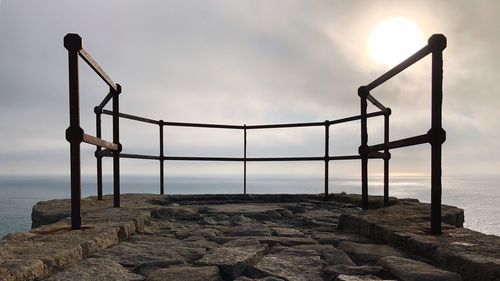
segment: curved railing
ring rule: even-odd
[[[260,125],[230,125],[214,124],[192,123],[170,122],[159,120],[154,120],[129,114],[119,113],[118,116],[122,118],[144,123],[154,124],[159,126],[159,140],[160,146],[158,155],[150,155],[119,153],[119,158],[127,158],[153,160],[160,160],[160,194],[164,194],[164,161],[232,161],[243,162],[243,194],[247,194],[246,185],[246,163],[251,162],[274,161],[325,161],[325,167],[324,194],[326,198],[329,193],[329,183],[328,179],[329,173],[329,161],[350,160],[357,160],[361,159],[360,155],[351,155],[331,156],[329,152],[329,129],[330,125],[338,124],[362,119],[361,115],[331,121],[317,122],[280,124]],[[163,127],[167,126],[184,127],[211,128],[241,130],[243,131],[243,137],[242,142],[243,144],[242,157],[201,157],[200,156],[190,157],[169,155],[169,156],[163,154],[164,144]],[[251,130],[281,128],[314,127],[321,126],[325,127],[325,152],[324,156],[286,157],[247,157],[247,132]],[[102,167],[101,165],[102,157],[113,157],[112,150],[106,149],[107,150],[97,152],[96,155],[98,163],[98,194],[101,194],[98,198],[102,198]],[[105,110],[100,111],[96,111],[96,119],[99,124],[101,121],[101,114],[109,115],[113,115],[113,111]],[[379,116],[385,114],[381,111],[368,113],[367,118]],[[380,155],[375,153],[369,158],[380,158]],[[97,126],[98,130],[97,135],[100,135],[100,126]]]
[[[114,83],[109,77],[83,48],[81,37],[76,34],[67,34],[64,39],[64,45],[68,51],[69,65],[70,124],[65,136],[71,145],[71,185],[72,229],[79,229],[81,225],[80,211],[81,189],[80,160],[80,143],[85,142],[96,146],[97,170],[97,189],[98,199],[102,200],[103,191],[102,170],[102,157],[113,157],[113,195],[114,207],[120,207],[120,158],[155,160],[159,162],[160,184],[160,194],[165,194],[164,170],[166,161],[234,161],[243,163],[243,194],[247,193],[246,183],[247,169],[247,162],[276,161],[324,161],[324,196],[328,199],[329,191],[329,161],[362,160],[362,187],[363,209],[368,209],[368,159],[384,159],[384,203],[388,204],[389,192],[389,171],[390,149],[429,142],[432,146],[432,219],[431,224],[433,233],[440,233],[441,177],[441,145],[444,140],[444,131],[441,126],[442,72],[442,52],[446,45],[446,38],[441,35],[434,35],[429,40],[429,44],[418,52],[371,83],[358,89],[358,93],[361,99],[361,114],[331,121],[299,123],[256,125],[233,125],[172,122],[147,118],[119,112],[119,95],[121,91],[120,85]],[[432,101],[432,128],[427,134],[397,141],[389,141],[389,117],[392,111],[383,105],[371,95],[370,91],[379,86],[428,54],[432,54]],[[208,128],[242,130],[243,151],[241,157],[193,157],[164,155],[164,130],[166,126]],[[252,130],[282,128],[313,127],[324,126],[324,156],[286,157],[247,157],[247,131]],[[78,65],[78,55],[106,82],[110,89],[109,92],[100,104],[93,109],[96,115],[96,137],[88,135],[80,128],[79,112]],[[159,155],[150,155],[122,153],[119,135],[120,128],[119,123],[120,118],[157,125],[159,129]],[[361,143],[359,154],[334,156],[330,155],[330,125],[361,120]],[[384,143],[368,146],[367,119],[384,115]],[[101,114],[113,116],[113,142],[101,140]],[[375,105],[380,111],[367,113],[367,100]],[[112,98],[112,110],[103,109]]]

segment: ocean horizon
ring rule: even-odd
[[[0,238],[9,233],[27,231],[31,228],[31,213],[32,207],[36,202],[53,199],[70,198],[69,176],[0,176]],[[443,204],[456,206],[465,210],[465,220],[464,227],[488,234],[500,235],[500,219],[496,214],[496,210],[500,197],[500,177],[494,176],[471,176],[469,177],[443,177]],[[235,194],[243,192],[243,181],[241,177],[221,175],[196,177],[182,176],[170,176],[165,179],[165,194]],[[252,176],[247,179],[247,193],[252,194],[279,193],[308,193],[317,194],[323,192],[324,183],[322,178],[306,176]],[[424,202],[430,202],[430,177],[420,176],[391,176],[390,183],[390,196],[401,198],[414,198]],[[159,193],[159,176],[121,176],[121,193]],[[361,193],[361,182],[359,177],[337,177],[329,180],[330,193]],[[96,181],[95,176],[83,176],[82,181],[82,197],[96,196]],[[382,177],[370,177],[369,185],[369,195],[383,195],[383,184]],[[104,194],[112,194],[112,176],[104,176]]]

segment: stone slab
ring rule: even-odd
[[[427,257],[440,266],[455,270],[459,269],[464,276],[475,278],[465,280],[494,280],[498,264],[498,237],[481,236],[464,229],[444,224],[445,234],[437,236],[429,235],[425,228],[428,224],[428,215],[414,212],[425,210],[426,206],[412,207],[394,216],[396,208],[362,212],[357,206],[325,200],[319,195],[249,195],[207,195],[171,196],[124,194],[122,198],[122,208],[112,208],[112,196],[107,196],[101,201],[90,198],[83,200],[82,209],[83,231],[69,231],[69,219],[65,218],[54,224],[45,225],[21,235],[12,235],[0,240],[0,280],[28,280],[39,279],[65,271],[91,256],[122,263],[128,270],[147,278],[159,271],[181,274],[173,268],[182,268],[183,274],[189,269],[203,267],[193,265],[208,252],[231,247],[249,248],[265,245],[272,248],[262,254],[262,258],[248,263],[246,269],[234,271],[234,278],[272,279],[294,279],[314,280],[325,277],[324,269],[333,266],[353,266],[350,259],[343,250],[333,247],[355,242],[359,244],[375,244],[370,239],[400,247]],[[34,211],[34,220],[41,224],[47,223],[68,211],[69,200],[58,200],[51,202],[38,204]],[[446,221],[459,225],[460,219],[459,208],[445,208]],[[360,270],[365,275],[354,275],[338,272],[337,278],[385,278],[383,273],[366,274]],[[220,267],[214,266],[218,271],[216,278],[232,279]],[[362,260],[358,258],[361,268],[377,259]],[[276,265],[274,269],[266,268],[264,262]],[[419,202],[404,200],[400,204],[413,204]],[[288,268],[282,277],[278,268]],[[216,210],[220,205],[224,205],[219,214]],[[304,265],[310,265],[306,268],[296,269]],[[344,229],[337,230],[337,223]],[[356,231],[350,234],[344,230]]]
[[[387,256],[408,257],[405,253],[399,250],[387,245],[377,244],[363,244],[346,241],[339,243],[338,248],[344,251],[356,261],[360,263],[369,263],[374,264],[380,259]]]
[[[414,260],[399,257],[395,257],[389,256],[390,257],[385,257],[379,260],[377,264],[383,267],[393,275],[403,281],[461,281],[462,279],[460,275],[454,272],[442,270],[426,263]]]
[[[44,280],[47,281],[93,281],[97,280],[102,281],[113,281],[117,280],[130,281],[140,281],[145,280],[145,277],[141,275],[133,273],[114,261],[108,259],[90,258],[80,262],[76,265],[67,269],[57,273]]]
[[[239,277],[244,270],[245,270],[251,265],[257,262],[262,256],[267,247],[266,245],[254,244],[246,244],[240,243],[240,247],[235,243],[232,244],[212,249],[194,264],[199,265],[214,265],[218,267],[221,272],[226,278],[233,279]]]
[[[201,267],[175,267],[156,270],[147,277],[147,281],[163,281],[168,280],[191,281],[222,281],[219,275],[219,271],[217,267],[213,266],[205,266]]]
[[[165,260],[177,260],[180,264],[193,262],[206,254],[206,249],[197,247],[184,242],[180,240],[164,237],[140,235],[139,236],[135,236],[128,242],[124,242],[110,248],[103,250],[95,255],[97,257],[105,258],[114,260],[124,266],[133,267],[144,263]]]
[[[256,265],[251,267],[249,270],[250,275],[254,277],[266,277],[268,276],[280,278],[291,281],[319,281],[324,279],[321,277],[322,269],[322,265],[320,257],[315,251],[291,249],[290,249],[280,251],[280,252],[264,256]]]

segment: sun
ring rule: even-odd
[[[370,34],[367,43],[367,50],[369,55],[375,62],[390,66],[394,66],[408,57],[425,45],[425,41],[421,30],[417,24],[409,18],[401,17],[395,17],[380,22],[376,25]]]

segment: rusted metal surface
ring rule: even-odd
[[[121,118],[130,119],[128,120],[133,120],[146,123],[154,124],[158,125],[159,123],[159,121],[151,119],[141,117],[132,115],[130,114],[120,113],[117,115]],[[113,115],[113,111],[107,110],[104,109],[102,112],[103,114],[112,116]]]
[[[429,143],[430,140],[428,134],[424,134],[418,136],[407,138],[380,144],[369,146],[367,148],[369,152],[377,151],[394,149],[399,148],[428,143]]]
[[[98,197],[102,199],[102,157],[113,157],[113,181],[114,207],[120,207],[120,158],[155,160],[160,161],[160,194],[164,194],[164,161],[222,161],[243,162],[243,193],[247,194],[247,162],[286,161],[324,161],[324,189],[326,198],[329,193],[329,161],[361,160],[361,179],[362,205],[363,209],[368,209],[368,159],[382,159],[384,163],[384,202],[388,204],[389,190],[389,161],[391,157],[390,150],[429,142],[432,146],[431,159],[432,164],[431,229],[433,233],[441,233],[440,211],[441,201],[441,146],[447,136],[442,127],[442,53],[446,45],[446,38],[442,35],[433,35],[429,40],[429,44],[404,61],[365,86],[358,89],[360,100],[360,115],[321,122],[287,123],[280,124],[244,125],[209,124],[201,123],[171,122],[156,120],[119,112],[119,95],[121,91],[120,85],[114,83],[109,77],[81,46],[81,38],[75,34],[68,34],[65,38],[65,46],[68,50],[70,86],[70,126],[66,132],[66,136],[71,145],[72,213],[73,228],[80,228],[79,210],[80,192],[80,142],[84,142],[97,145],[96,153],[98,176]],[[427,134],[393,141],[389,137],[389,117],[392,111],[371,95],[371,91],[429,54],[432,54],[432,126]],[[224,157],[173,156],[164,154],[164,130],[165,126],[243,130],[243,157]],[[325,156],[283,157],[247,157],[247,130],[260,129],[315,127],[324,126]],[[110,86],[110,91],[99,105],[94,108],[96,116],[96,137],[84,134],[79,122],[78,79],[78,68],[77,63],[78,53],[90,66]],[[160,142],[159,155],[149,155],[121,153],[122,148],[119,136],[119,118],[158,125]],[[330,156],[330,126],[358,120],[361,124],[361,137],[358,155]],[[384,140],[382,144],[368,146],[368,118],[384,116]],[[101,114],[111,115],[113,119],[113,143],[101,140]],[[367,113],[367,105],[368,100],[381,111]],[[111,111],[103,108],[111,99],[114,107]]]
[[[108,93],[100,104],[94,108],[94,111],[97,115],[98,113],[100,114],[104,108],[112,98],[114,93],[114,90]],[[110,115],[112,115],[112,112],[110,112]]]
[[[404,70],[420,60],[431,53],[431,48],[427,45],[405,60],[385,73],[375,80],[367,85],[366,86],[366,91],[370,91],[374,89],[390,79]]]
[[[324,123],[325,129],[325,142],[324,169],[324,194],[325,198],[328,198],[329,190],[329,160],[330,162],[329,153],[330,133],[330,124],[328,120],[327,119]]]
[[[77,34],[67,34],[64,38],[64,45],[68,52],[69,93],[70,113],[70,125],[66,131],[66,137],[70,145],[71,187],[71,221],[72,229],[81,229],[81,181],[80,144],[83,142],[98,146],[95,153],[97,160],[97,172],[98,198],[102,199],[102,154],[107,154],[110,149],[116,151],[113,153],[114,161],[119,161],[119,153],[121,149],[119,142],[118,134],[114,134],[113,143],[101,139],[101,123],[100,116],[102,108],[109,100],[109,93],[99,107],[94,108],[96,115],[96,137],[86,134],[80,126],[79,91],[78,57],[82,57],[89,65],[110,87],[110,91],[115,98],[121,90],[120,86],[112,81],[109,77],[83,48],[81,37]],[[115,186],[119,184],[119,166],[115,166],[114,173]],[[113,108],[116,113],[116,121],[118,120],[118,98],[115,99]],[[119,132],[119,123],[114,121],[113,131]],[[100,149],[105,146],[105,150]]]
[[[152,160],[160,160],[160,157],[158,156],[146,155],[138,154],[120,153],[119,156],[121,158],[137,159]],[[168,157],[164,157],[164,159],[164,160],[169,160],[165,158],[167,158]]]
[[[120,159],[119,155],[121,151],[121,147],[119,133],[120,135],[119,118],[119,96],[121,92],[121,86],[117,84],[116,89],[113,93],[112,102],[112,110],[113,142],[118,146],[117,150],[113,154],[113,195],[114,207],[116,208],[120,207]]]
[[[387,108],[381,103],[371,95],[368,93],[366,97],[368,101],[372,102],[371,103],[382,111],[387,111]]]
[[[431,106],[431,130],[430,128],[431,159],[431,229],[433,233],[441,233],[441,210],[442,184],[441,180],[442,172],[442,145],[445,140],[445,132],[442,126],[442,106],[443,92],[442,88],[443,78],[443,51],[447,45],[447,40],[445,36],[441,34],[435,34],[429,38],[428,43],[432,50],[432,70],[431,87],[432,91]]]
[[[98,146],[97,145],[95,155],[97,160],[96,167],[96,172],[97,180],[96,178],[97,186],[97,192],[98,200],[102,200],[103,192],[103,187],[102,166],[102,156],[98,155],[102,152],[102,147]],[[96,137],[100,139],[101,137],[102,130],[101,121],[101,112],[96,110],[96,108],[95,107],[94,111],[96,115]]]
[[[107,149],[101,149],[103,150],[97,151],[96,150],[95,155],[97,158],[102,157],[112,157],[113,155],[113,150],[109,149],[105,148]]]
[[[388,146],[389,140],[389,119],[391,112],[391,111],[388,107],[386,110],[386,114],[384,114],[384,143],[385,147],[384,151],[385,157],[383,158],[384,164],[384,180],[383,178],[384,184],[384,205],[388,206],[389,204],[389,166],[390,154]]]
[[[159,126],[160,146],[160,155],[159,159],[160,163],[160,194],[163,195],[164,193],[164,131],[163,126],[164,128],[164,122],[163,120],[159,120]]]
[[[105,83],[115,91],[119,90],[118,89],[117,86],[112,80],[103,70],[84,48],[81,48],[79,51],[80,56],[98,75],[98,76],[102,78]]]
[[[242,193],[246,194],[247,192],[247,127],[245,123],[244,125],[244,138],[243,142],[244,146],[244,156],[243,165],[244,169],[243,176],[244,177],[243,182],[244,192]]]
[[[443,70],[443,62],[442,55],[443,51],[446,47],[446,37],[441,34],[435,34],[428,39],[428,45],[369,84],[360,88],[358,93],[361,99],[361,145],[359,149],[360,156],[362,157],[362,187],[363,209],[367,208],[368,184],[368,159],[367,155],[376,151],[384,150],[384,202],[388,202],[389,162],[390,157],[389,150],[426,143],[431,143],[431,232],[434,234],[441,234],[441,206],[442,186],[441,179],[442,173],[441,169],[442,165],[442,145],[446,138],[446,133],[442,127],[442,102],[443,94],[442,90]],[[394,141],[389,141],[389,116],[391,113],[390,109],[385,108],[383,105],[370,95],[371,91],[429,54],[431,54],[432,60],[431,103],[431,128],[426,134]],[[368,138],[366,124],[366,101],[369,100],[382,111],[385,112],[384,127],[384,143],[370,146],[368,146]]]
[[[362,185],[361,187],[362,191],[362,208],[367,211],[368,207],[368,152],[367,145],[368,141],[367,124],[367,96],[369,93],[366,87],[360,87],[358,90],[358,95],[361,100],[360,104],[361,128],[360,136],[361,134],[361,144],[359,148],[359,153],[361,157],[361,179]]]
[[[118,150],[118,145],[113,143],[96,137],[86,134],[84,134],[83,137],[83,142],[101,147],[107,148],[113,150]]]
[[[82,38],[77,34],[67,34],[64,38],[64,45],[68,52],[69,93],[70,115],[70,124],[66,132],[66,137],[70,145],[70,161],[71,183],[71,225],[72,229],[81,229],[81,213],[80,209],[81,197],[81,191],[80,146],[83,136],[83,131],[80,125],[79,94],[78,54],[78,53],[82,48]]]

